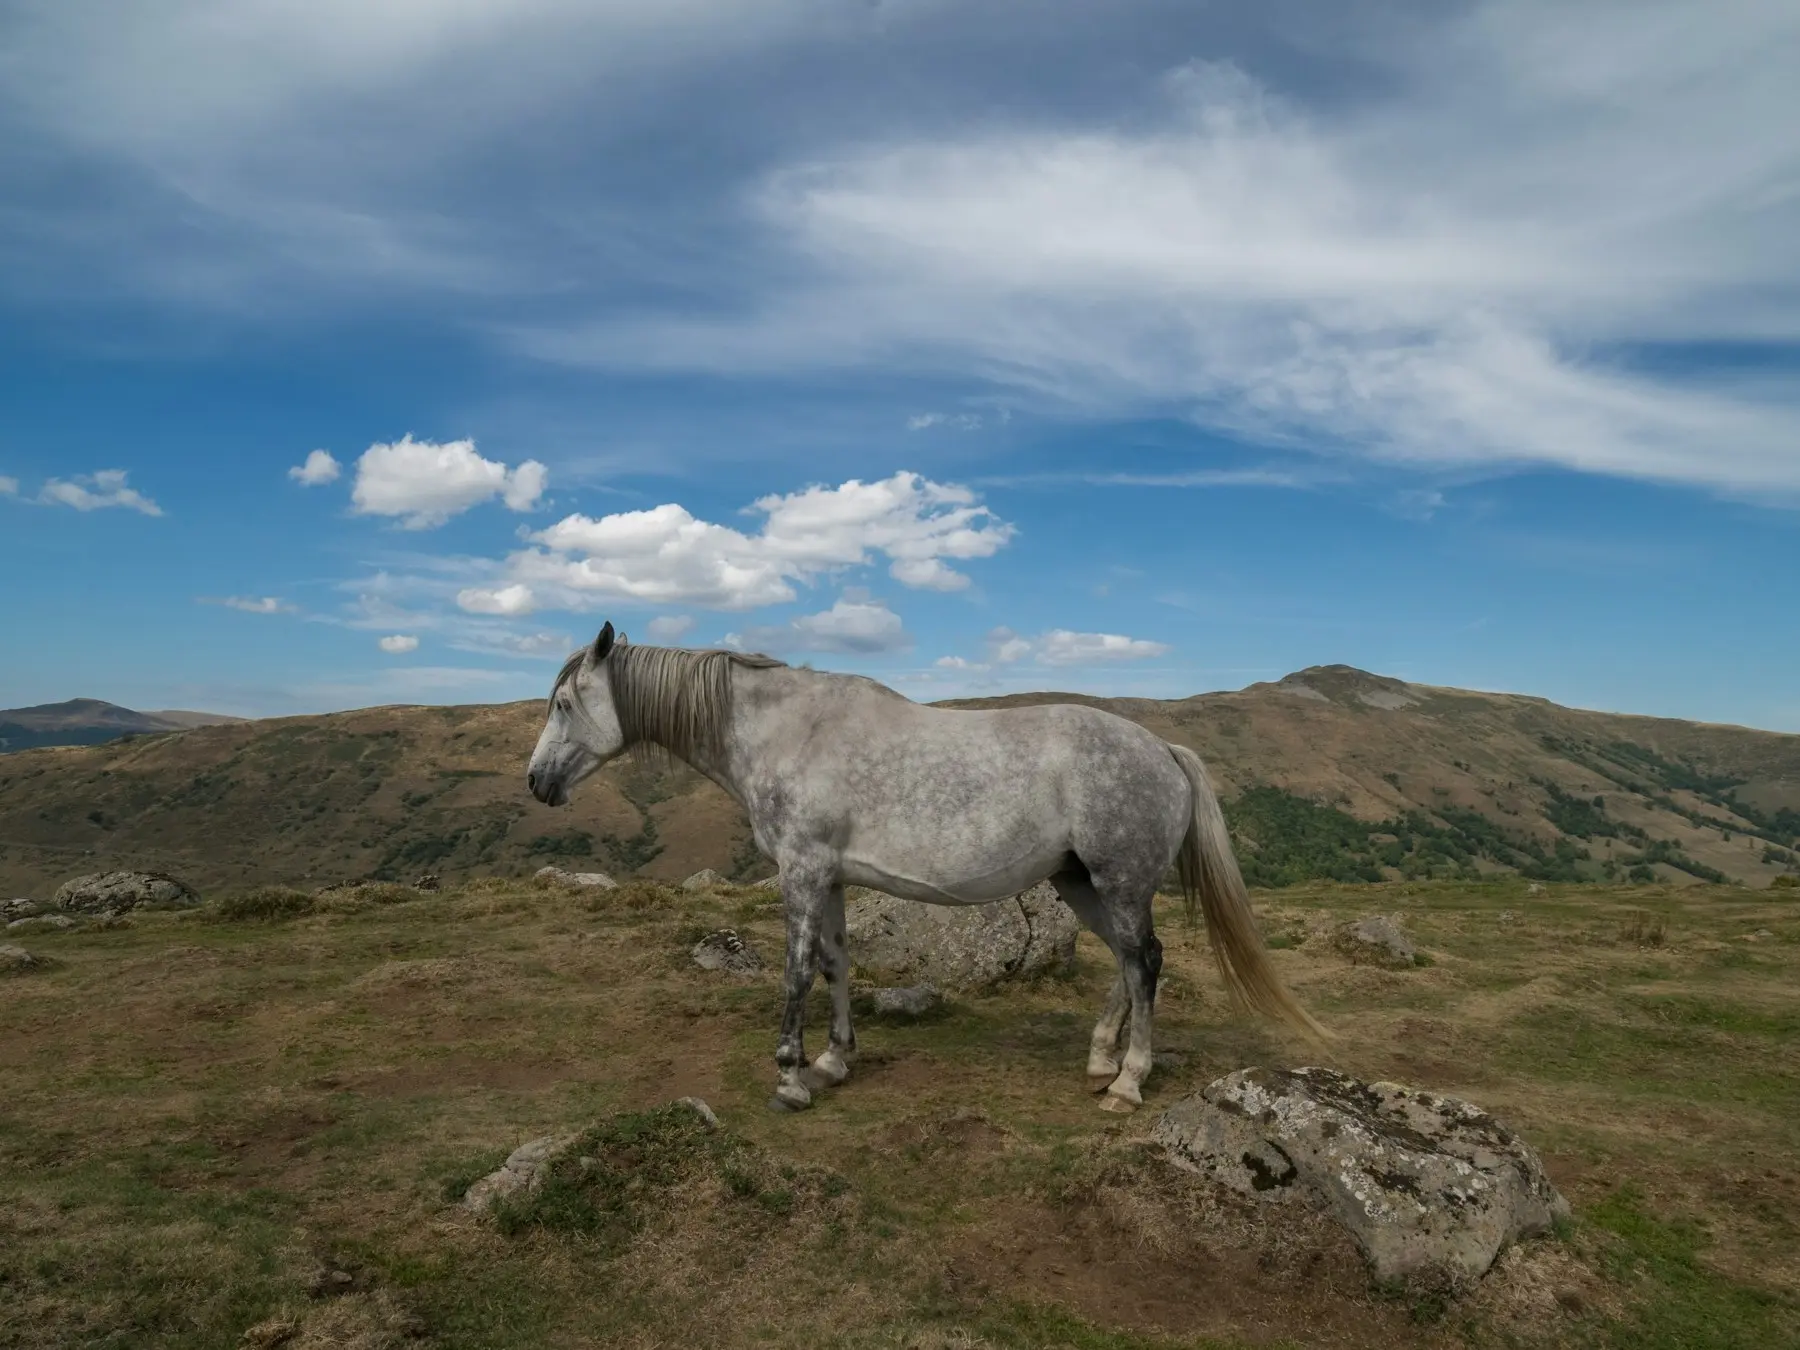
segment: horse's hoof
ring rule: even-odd
[[[841,1059],[835,1059],[822,1055],[808,1067],[807,1076],[813,1081],[807,1085],[813,1087],[831,1088],[842,1085],[850,1075],[850,1066]]]
[[[1114,1070],[1107,1073],[1100,1073],[1090,1072],[1087,1076],[1089,1090],[1096,1094],[1105,1092],[1118,1077],[1118,1071]]]
[[[1099,1105],[1101,1110],[1121,1114],[1132,1114],[1138,1109],[1137,1105],[1110,1093],[1101,1098]]]

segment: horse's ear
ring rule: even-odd
[[[609,620],[597,636],[592,649],[592,661],[597,662],[603,661],[612,649],[615,641],[615,635],[613,626]]]

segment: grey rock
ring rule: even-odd
[[[1569,1215],[1568,1205],[1550,1183],[1534,1150],[1496,1119],[1470,1102],[1385,1082],[1367,1083],[1322,1067],[1288,1071],[1250,1067],[1221,1078],[1164,1112],[1153,1133],[1174,1162],[1269,1203],[1305,1202],[1324,1209],[1349,1231],[1378,1277],[1462,1288],[1484,1274],[1505,1246],[1545,1231]]]
[[[476,1213],[487,1213],[500,1200],[536,1186],[546,1165],[568,1147],[578,1136],[574,1134],[544,1136],[523,1144],[509,1155],[502,1167],[473,1183],[464,1195],[463,1206]]]
[[[63,884],[55,894],[54,903],[60,908],[89,914],[122,913],[136,908],[153,906],[192,907],[202,903],[199,894],[184,882],[162,873],[138,871],[115,871],[77,877]]]
[[[696,1113],[710,1129],[720,1129],[720,1122],[716,1114],[705,1101],[697,1097],[686,1096],[675,1100],[674,1104],[687,1107]]]
[[[942,995],[930,982],[906,988],[876,988],[869,995],[873,1012],[879,1015],[922,1017],[942,1004]]]
[[[692,960],[703,969],[738,974],[749,974],[761,970],[762,964],[756,952],[745,942],[735,930],[723,929],[704,935],[691,950]]]
[[[1390,968],[1403,968],[1413,966],[1417,954],[1415,944],[1396,918],[1378,915],[1362,918],[1341,925],[1329,931],[1330,946],[1353,962],[1361,964],[1373,964]]]
[[[1047,881],[1014,897],[982,905],[931,905],[873,892],[858,893],[847,905],[847,930],[852,961],[872,979],[929,982],[950,989],[976,989],[1039,972],[1072,968],[1079,922]]]
[[[47,914],[10,921],[6,925],[7,932],[20,932],[73,929],[78,925],[78,921],[71,916],[60,914]]]
[[[0,919],[9,922],[19,919],[34,917],[44,912],[44,907],[34,900],[27,898],[14,898],[0,905]]]
[[[555,866],[546,866],[534,873],[534,880],[541,885],[558,885],[571,888],[591,888],[610,889],[617,888],[618,883],[607,874],[596,872],[571,872]]]
[[[780,890],[780,878],[779,874],[775,874],[750,884],[754,888],[759,889]]]
[[[41,967],[46,963],[23,947],[8,944],[0,946],[0,975],[21,974]]]
[[[684,890],[695,891],[715,888],[730,885],[730,881],[716,870],[708,868],[695,873],[684,880],[681,885]]]

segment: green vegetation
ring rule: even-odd
[[[586,831],[572,831],[554,835],[539,835],[529,841],[526,851],[535,856],[539,855],[568,858],[585,858],[593,856],[594,842],[592,834]]]
[[[312,912],[316,904],[314,895],[304,891],[280,886],[263,886],[217,900],[212,907],[213,913],[220,919],[228,921],[274,921],[295,917]]]

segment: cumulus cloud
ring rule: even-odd
[[[336,459],[325,449],[312,450],[303,463],[289,468],[287,476],[304,486],[320,486],[336,480],[340,475],[341,467]]]
[[[752,627],[727,639],[728,645],[770,652],[819,652],[865,655],[909,649],[914,643],[899,617],[882,602],[857,591],[847,592],[826,611],[797,617],[782,625]]]
[[[419,646],[419,638],[413,635],[395,634],[380,638],[378,644],[382,651],[391,654],[403,654],[415,651]]]
[[[117,507],[135,510],[152,517],[161,517],[164,513],[156,503],[128,485],[128,471],[109,468],[66,480],[54,478],[47,480],[36,499],[42,504],[68,506],[83,512]]]
[[[416,441],[409,434],[396,442],[374,444],[358,459],[352,499],[354,513],[398,517],[404,529],[430,529],[475,506],[498,497],[511,510],[522,512],[532,509],[548,484],[545,466],[530,459],[513,468],[481,456],[470,439],[447,442]]]
[[[676,644],[695,626],[692,617],[683,615],[669,615],[652,618],[647,627],[647,635],[652,643],[667,644]]]
[[[1042,666],[1082,666],[1133,661],[1163,656],[1171,649],[1166,644],[1114,634],[1077,632],[1065,629],[1053,629],[1032,638],[1025,637],[1006,627],[996,627],[986,637],[986,662],[975,662],[956,656],[940,657],[935,664],[946,669],[982,671],[997,665],[1012,665],[1028,659]]]
[[[573,514],[530,537],[542,547],[513,555],[507,566],[521,584],[559,589],[572,595],[694,605],[721,610],[743,610],[794,600],[796,584],[886,557],[893,578],[912,587],[954,591],[968,585],[968,578],[945,562],[989,558],[1013,538],[1014,528],[994,515],[967,486],[940,484],[904,470],[878,482],[851,481],[758,499],[749,510],[765,519],[755,534],[698,519],[677,503],[597,518]]]
[[[0,496],[18,496],[20,484],[16,478],[0,475]]]
[[[476,587],[460,589],[456,598],[458,606],[466,612],[486,615],[517,616],[531,613],[536,607],[535,596],[529,587],[518,583],[494,589]]]
[[[247,613],[267,615],[295,612],[295,606],[276,597],[260,597],[229,596],[214,600],[205,600],[204,603],[210,603]]]

